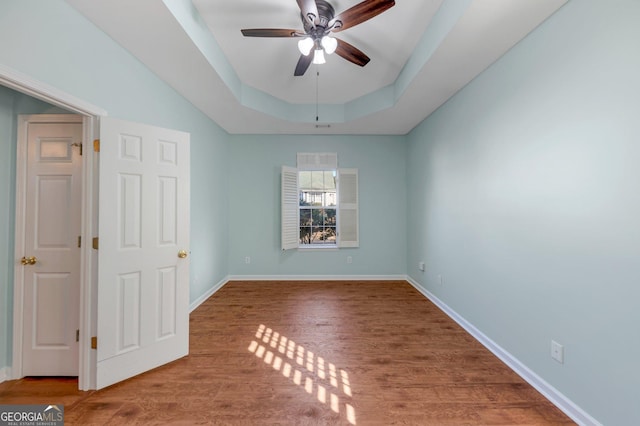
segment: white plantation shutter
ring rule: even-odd
[[[299,213],[298,206],[299,202],[298,197],[298,170],[292,167],[282,166],[281,179],[281,238],[282,250],[298,248],[299,240]]]
[[[359,247],[358,199],[358,173],[357,169],[338,169],[338,247]]]
[[[297,166],[299,170],[337,170],[337,153],[297,153]]]

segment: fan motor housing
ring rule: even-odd
[[[335,10],[332,5],[327,2],[323,0],[316,0],[316,3],[319,16],[316,22],[316,28],[319,27],[325,32],[329,22],[334,18],[335,14]],[[308,19],[305,19],[305,17],[301,12],[301,17],[303,24],[304,29],[307,34],[311,34],[316,31]]]

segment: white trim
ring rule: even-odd
[[[43,101],[78,114],[89,116],[106,116],[108,112],[100,108],[66,93],[46,84],[34,79],[27,75],[4,65],[0,64],[0,84]]]
[[[98,128],[98,121],[100,116],[107,116],[107,111],[34,79],[22,73],[0,64],[0,84],[25,94],[84,116],[84,134],[92,137]],[[91,249],[86,248],[82,255],[81,276],[81,326],[80,343],[81,347],[78,384],[80,390],[94,389],[96,373],[95,351],[91,351],[88,341],[96,326],[95,310],[97,303],[95,299],[97,282],[95,272],[97,268],[97,258]],[[82,215],[83,227],[83,238],[87,243],[91,237],[97,234],[97,209],[95,208],[97,200],[97,174],[98,160],[97,155],[85,155],[83,162],[83,179],[91,178],[92,180],[83,182],[83,211]],[[5,374],[12,378],[17,378],[17,371],[21,371],[21,357],[18,362],[14,356],[12,361],[13,365],[5,368]],[[21,348],[22,324],[18,324],[18,334],[14,323],[12,350],[16,347],[15,343],[17,339]],[[17,299],[22,307],[22,295],[14,295],[14,319]],[[16,192],[16,206],[23,201],[23,192]],[[14,275],[16,281],[16,272],[21,268],[15,268]],[[87,145],[92,141],[91,137],[86,141]],[[85,151],[94,152],[90,148]],[[16,362],[20,368],[16,370]]]
[[[24,268],[19,266],[17,260],[23,256],[25,231],[24,214],[26,206],[27,158],[27,145],[26,141],[27,135],[28,115],[19,115],[17,125],[16,162],[15,183],[16,181],[15,206],[14,243],[14,263],[13,286],[14,290],[13,307],[13,330],[12,353],[12,379],[18,379],[22,377],[22,347],[23,325],[23,298]]]
[[[190,304],[189,313],[193,312],[196,309],[210,297],[214,294],[230,281],[229,276],[225,277],[206,292]]]
[[[11,369],[8,367],[3,367],[5,368],[0,368],[0,383],[4,382],[4,381],[8,380],[12,377],[11,374]]]
[[[409,276],[406,276],[406,280],[416,289],[470,334],[491,352],[495,355],[517,374],[547,398],[551,402],[579,425],[602,426],[597,420],[534,372],[512,355],[488,337],[437,297],[423,287]]]
[[[98,127],[98,118],[85,116],[83,120],[83,132],[84,150],[82,170],[82,212],[81,235],[84,242],[81,252],[80,286],[80,327],[79,344],[80,348],[78,386],[80,390],[84,391],[96,388],[95,375],[97,360],[97,351],[91,349],[91,336],[97,336],[97,304],[93,300],[97,295],[97,264],[98,257],[90,242],[93,236],[97,236],[98,214],[98,170],[99,160],[98,153],[94,152],[92,142],[97,137]]]
[[[229,281],[405,281],[408,277],[405,275],[230,275],[228,278]]]
[[[23,358],[23,343],[22,339],[24,322],[24,268],[20,266],[17,260],[24,256],[25,246],[26,225],[25,220],[26,210],[27,169],[28,165],[27,149],[28,125],[35,123],[74,123],[83,124],[83,132],[86,132],[86,125],[93,119],[75,114],[36,114],[32,115],[19,115],[17,121],[16,166],[16,190],[14,256],[14,291],[13,310],[12,375],[13,379],[23,378],[22,362]],[[83,321],[82,313],[84,309],[82,296],[84,291],[84,278],[83,274],[84,264],[83,252],[81,252],[80,289],[79,310],[80,316],[79,323],[82,329],[89,327],[82,327]],[[81,383],[88,376],[79,370],[83,367],[83,341],[80,335],[78,370],[79,386],[82,391]],[[85,159],[87,155],[82,158],[81,173],[84,179],[87,165]],[[82,206],[81,221],[85,223],[84,206]],[[84,180],[83,183],[83,194],[80,203],[84,205]],[[84,133],[82,138],[86,141]]]
[[[302,244],[297,247],[298,252],[315,252],[340,251],[336,244]]]

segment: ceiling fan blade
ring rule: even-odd
[[[304,56],[306,55],[301,55],[295,69],[294,76],[300,76],[304,75],[306,71],[309,67],[312,62],[313,58],[313,53],[308,54],[310,55]]]
[[[370,58],[360,50],[352,45],[340,39],[336,39],[338,43],[335,53],[345,59],[357,65],[361,66],[365,66],[370,60]]]
[[[344,11],[332,19],[328,24],[328,29],[335,25],[335,28],[332,29],[333,32],[338,32],[354,26],[366,21],[376,16],[394,6],[396,1],[392,0],[365,0],[360,3]]]
[[[303,15],[310,24],[314,27],[319,15],[317,7],[315,0],[297,0],[298,5]]]
[[[276,29],[258,28],[256,29],[242,29],[241,31],[244,36],[249,37],[300,37],[307,35],[299,30],[291,29]]]

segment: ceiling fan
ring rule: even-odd
[[[369,57],[356,47],[342,40],[330,36],[329,34],[341,31],[371,19],[395,5],[395,0],[365,0],[337,15],[332,5],[324,0],[296,0],[301,11],[301,17],[304,31],[293,29],[277,29],[261,28],[240,30],[245,37],[285,37],[302,38],[297,44],[301,54],[294,72],[294,76],[303,76],[312,62],[318,64],[325,63],[324,53],[330,54],[334,52],[343,58],[359,66],[364,66],[370,61]]]

